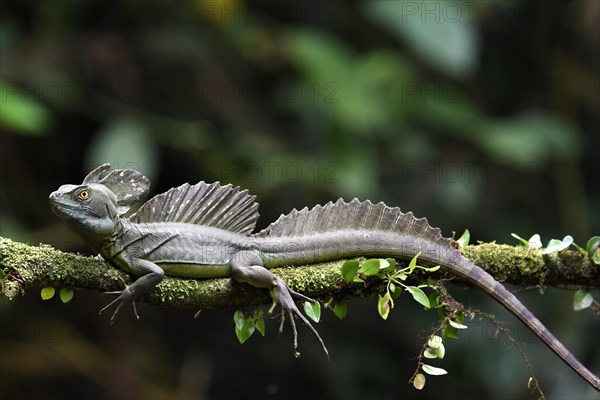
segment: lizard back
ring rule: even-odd
[[[119,242],[116,247],[120,252],[133,252],[161,267],[167,275],[191,278],[204,278],[229,276],[229,261],[236,252],[252,248],[246,236],[253,230],[259,215],[255,196],[250,195],[247,190],[242,190],[229,184],[223,186],[219,182],[211,183],[200,182],[194,185],[186,183],[155,196],[142,205],[138,211],[123,222],[123,228],[127,233],[119,236],[127,242]],[[124,269],[128,268],[127,262],[119,262],[117,253],[112,259]]]
[[[208,184],[202,181],[194,185],[186,183],[155,196],[142,205],[138,211],[129,218],[131,222],[136,223],[175,222],[207,226],[242,234],[248,234],[252,232],[259,216],[258,211],[258,204],[255,200],[255,196],[249,194],[247,190],[242,190],[238,187],[234,187],[230,184],[223,186],[218,182]]]

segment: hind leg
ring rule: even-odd
[[[290,289],[280,278],[263,266],[263,262],[258,253],[251,251],[240,251],[233,256],[230,262],[232,276],[236,281],[247,283],[255,287],[269,289],[273,301],[273,305],[269,311],[271,313],[276,305],[282,306],[280,332],[282,332],[286,313],[288,316],[293,329],[294,343],[294,351],[298,356],[297,347],[297,332],[294,317],[298,317],[308,326],[318,339],[328,357],[328,352],[321,337],[313,326],[300,311],[297,307],[292,296],[308,301],[315,301],[307,297]]]

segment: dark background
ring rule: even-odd
[[[184,182],[211,181],[231,182],[255,193],[261,205],[260,229],[286,211],[343,197],[380,200],[426,217],[447,235],[469,228],[473,240],[515,244],[511,231],[527,238],[538,232],[544,242],[570,234],[580,246],[600,230],[599,192],[599,48],[600,5],[599,1],[480,1],[458,2],[416,1],[119,1],[4,1],[0,25],[1,235],[33,244],[48,243],[62,250],[90,252],[50,211],[46,196],[63,183],[79,183],[90,169],[106,161],[119,168],[136,168],[151,178],[153,195]],[[205,312],[193,320],[194,310],[177,310],[140,305],[140,322],[126,309],[113,327],[97,312],[109,299],[92,291],[76,291],[73,301],[63,305],[58,298],[43,302],[35,289],[15,302],[0,302],[0,399],[42,398],[129,399],[323,398],[342,399],[453,398],[523,399],[536,397],[526,388],[529,375],[517,352],[484,321],[474,320],[460,340],[447,342],[447,358],[431,363],[450,371],[446,377],[429,377],[424,391],[416,392],[409,383],[420,347],[438,318],[403,295],[387,322],[377,315],[375,299],[350,300],[348,317],[341,321],[328,311],[318,327],[332,354],[328,363],[308,329],[300,327],[301,359],[293,359],[290,331],[279,338],[276,321],[269,321],[266,338],[253,337],[242,346],[236,342],[231,310]],[[534,288],[518,296],[591,370],[600,371],[598,318],[590,312],[572,312],[572,292],[548,287],[543,296]],[[598,395],[520,324],[479,291],[449,287],[459,300],[503,319],[527,353],[549,398],[591,399]]]

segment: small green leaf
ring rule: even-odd
[[[534,234],[528,241],[528,247],[539,249],[542,248],[541,238],[539,234]]]
[[[385,320],[388,318],[389,313],[391,306],[390,300],[391,300],[390,294],[386,292],[384,296],[379,296],[378,305],[378,311],[381,317]]]
[[[404,273],[400,272],[398,272],[396,277],[401,280],[403,281],[407,279],[408,277],[409,276]]]
[[[420,390],[421,390],[424,388],[426,381],[426,376],[420,373],[416,375],[413,381],[413,385],[415,389]]]
[[[589,256],[592,257],[593,255],[600,246],[600,236],[593,236],[593,237],[589,239],[586,245],[586,250]]]
[[[439,306],[439,293],[436,291],[432,291],[428,296],[428,298],[431,308],[435,308]]]
[[[416,263],[418,258],[421,254],[420,250],[411,260],[409,264],[409,274],[413,272],[417,265]]]
[[[200,309],[194,314],[193,318],[195,319],[199,317],[202,311],[202,309]]]
[[[465,325],[459,323],[452,320],[449,320],[449,324],[453,327],[460,330],[461,329],[466,329],[469,328]]]
[[[465,229],[465,230],[461,236],[457,241],[460,247],[464,247],[468,245],[470,240],[470,233],[468,229]]]
[[[359,262],[356,260],[347,260],[349,261],[345,261],[341,268],[341,272],[343,280],[346,282],[352,282],[356,276],[357,273],[359,268]]]
[[[369,259],[364,262],[361,266],[358,272],[368,276],[373,276],[379,273],[382,265],[385,267],[389,266],[389,264],[386,260],[382,259]]]
[[[334,314],[340,319],[343,319],[347,314],[347,307],[346,303],[342,302],[340,302],[335,305],[333,309]]]
[[[244,319],[243,325],[239,329],[236,324],[235,332],[239,342],[242,344],[250,338],[253,333],[255,329],[253,318],[249,317]]]
[[[443,337],[449,339],[457,339],[459,338],[458,329],[455,328],[449,325],[445,325],[443,329]]]
[[[391,299],[396,300],[400,297],[403,291],[401,288],[397,286],[392,283],[390,283],[390,289],[391,289],[393,285],[394,289],[393,291],[391,290],[388,292],[390,293]]]
[[[434,348],[430,347],[429,347],[424,351],[423,355],[425,358],[434,359],[438,358],[439,359],[443,359],[445,355],[445,347],[441,341],[441,338],[438,346]]]
[[[264,313],[262,309],[263,308],[257,307],[259,308],[256,308],[252,315],[254,319],[257,319],[264,318]]]
[[[389,290],[391,294],[394,294],[396,290],[396,285],[392,282],[390,282],[388,288],[389,286]]]
[[[381,269],[382,272],[391,272],[396,268],[397,264],[396,260],[391,258],[387,258],[385,260],[388,262],[388,266],[384,268]]]
[[[427,296],[420,288],[413,286],[406,286],[406,290],[410,292],[414,299],[416,301],[421,304],[425,307],[427,308],[431,308],[428,297]]]
[[[566,249],[567,248],[573,243],[573,239],[570,235],[566,235],[562,240],[554,239],[550,240],[546,249],[543,250],[542,254],[549,254],[555,252],[559,252]]]
[[[255,321],[255,325],[256,330],[258,330],[260,334],[264,337],[266,333],[265,321],[264,319],[260,319]]]
[[[254,322],[255,320],[254,326],[260,333],[264,338],[266,331],[265,326],[265,322],[263,310],[260,308],[258,308],[253,315],[254,317]]]
[[[528,240],[525,239],[514,233],[510,233],[512,234],[510,235],[520,241],[523,245],[528,246],[529,244]]]
[[[438,347],[437,352],[437,358],[442,359],[444,358],[445,354],[445,347],[443,343],[442,343],[440,347]]]
[[[579,289],[574,296],[573,303],[573,307],[574,311],[580,311],[589,307],[593,302],[593,297],[589,290],[583,289]]]
[[[436,349],[440,347],[441,346],[443,342],[442,338],[436,335],[435,335],[428,339],[427,346],[432,349]]]
[[[548,244],[546,248],[543,250],[542,254],[548,254],[557,251],[562,245],[562,241],[561,241],[557,239],[551,239]]]
[[[593,263],[597,265],[600,265],[600,252],[597,250],[600,246],[600,236],[595,236],[591,238],[587,242],[586,246],[586,250],[588,254],[592,259]]]
[[[66,288],[62,288],[59,293],[60,298],[63,303],[67,303],[72,300],[72,299],[74,295],[73,290]]]
[[[253,333],[255,329],[254,319],[252,316],[246,317],[241,310],[237,310],[234,314],[235,332],[239,342],[243,343],[250,338]]]
[[[245,319],[245,317],[242,311],[241,310],[237,310],[234,314],[234,317],[233,317],[236,328],[240,329],[243,327]]]
[[[453,319],[454,321],[462,324],[464,321],[465,316],[462,311],[457,311],[459,312],[456,312]]]
[[[389,268],[391,264],[390,263],[387,259],[379,259],[379,270],[382,271],[387,270],[387,268]]]
[[[423,355],[425,358],[432,359],[436,359],[437,357],[437,349],[427,348],[423,353]]]
[[[440,269],[442,267],[438,265],[438,266],[431,267],[417,266],[420,269],[429,272],[434,272]]]
[[[0,280],[4,279],[6,276],[6,274],[3,269],[0,269]]]
[[[305,301],[304,304],[304,310],[307,316],[315,322],[318,323],[320,319],[321,313],[321,307],[319,302],[315,301],[313,302]]]
[[[438,376],[447,374],[447,371],[441,368],[431,366],[427,364],[423,364],[422,366],[422,370],[426,373],[430,375]]]
[[[41,297],[43,300],[47,300],[51,299],[54,295],[55,293],[55,289],[49,285],[41,290]]]
[[[254,327],[260,332],[262,336],[265,336],[266,331],[265,328],[265,322],[263,309],[259,307],[254,312],[252,316],[252,317],[254,321]]]

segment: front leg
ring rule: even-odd
[[[135,300],[145,293],[154,288],[164,277],[164,270],[157,265],[149,261],[141,259],[127,260],[128,271],[134,271],[136,275],[142,275],[122,291],[105,292],[104,294],[120,294],[117,298],[100,310],[100,314],[114,304],[118,304],[111,318],[111,323],[114,323],[115,318],[122,306],[127,300],[132,302],[135,315],[139,319],[135,303]]]
[[[282,306],[280,333],[282,332],[285,319],[285,312],[289,316],[293,331],[295,355],[300,355],[297,351],[297,332],[294,317],[297,316],[308,326],[318,339],[328,358],[328,351],[322,339],[316,330],[298,309],[292,297],[293,296],[300,298],[304,300],[313,302],[314,300],[292,290],[278,277],[264,267],[262,259],[257,252],[251,251],[241,251],[233,255],[230,264],[232,277],[237,281],[247,283],[255,287],[269,289],[273,301],[273,305],[269,311],[270,313],[276,305]]]

